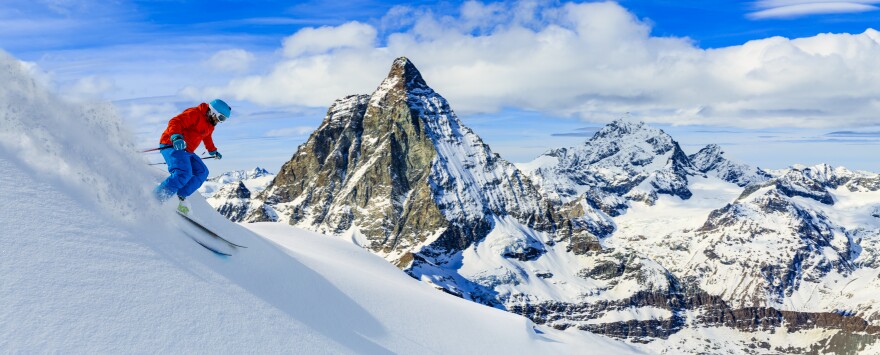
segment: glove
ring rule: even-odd
[[[214,152],[209,152],[209,155],[216,158],[217,160],[222,159],[222,154],[219,153],[219,151],[212,151]]]
[[[173,134],[171,137],[172,144],[174,149],[177,150],[185,150],[187,145],[181,134]]]

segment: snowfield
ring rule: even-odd
[[[237,225],[220,216],[197,194],[191,197],[194,215],[217,233],[248,248],[231,249],[174,214],[172,205],[158,206],[148,194],[164,173],[146,166],[144,158],[136,156],[130,139],[112,109],[95,110],[76,104],[49,105],[59,99],[33,82],[21,63],[0,51],[0,135],[0,226],[0,353],[62,353],[416,353],[491,354],[630,353],[638,351],[630,345],[581,331],[560,331],[536,325],[522,317],[444,294],[405,275],[382,259],[346,241],[276,224]],[[232,253],[228,258],[216,255],[194,242],[191,238]]]

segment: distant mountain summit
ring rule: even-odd
[[[272,175],[269,171],[259,167],[255,167],[254,169],[248,170],[238,170],[234,171],[226,172],[220,175],[215,176],[208,179],[208,181],[224,184],[239,181],[259,178],[262,177]]]
[[[226,172],[208,179],[200,189],[200,193],[204,196],[210,205],[230,220],[236,222],[242,222],[246,215],[250,213],[253,203],[252,196],[261,191],[271,182],[275,175],[260,167],[249,170],[239,170]]]
[[[765,181],[771,178],[771,174],[759,168],[755,168],[745,164],[734,162],[724,157],[721,147],[715,144],[710,144],[695,154],[689,156],[690,161],[700,172],[714,175],[721,179],[738,185],[742,187],[752,183],[756,183]]]
[[[701,174],[673,138],[663,131],[639,122],[621,119],[612,122],[601,129],[590,139],[578,146],[551,150],[529,163],[519,165],[540,187],[542,192],[558,203],[564,203],[583,198],[592,206],[612,216],[618,215],[627,208],[628,201],[639,201],[651,205],[661,193],[687,199],[692,195],[688,187],[688,177]]]
[[[247,217],[248,221],[272,220],[274,215],[284,222],[322,232],[347,236],[406,270],[422,263],[441,266],[450,262],[455,254],[485,239],[491,232],[503,230],[509,241],[500,247],[498,253],[526,259],[539,257],[545,251],[545,243],[565,241],[598,248],[596,240],[587,229],[574,225],[558,213],[518,169],[498,156],[471,130],[458,119],[445,99],[430,88],[410,60],[402,57],[394,61],[388,75],[372,95],[354,95],[338,100],[331,106],[323,123],[284,165],[271,185],[257,198],[266,204]]]
[[[245,218],[251,207],[251,192],[242,181],[237,181],[224,185],[211,196],[207,201],[211,206],[228,219],[234,222],[240,222]]]

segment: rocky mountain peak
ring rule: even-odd
[[[761,169],[744,164],[731,161],[724,156],[724,152],[721,147],[715,144],[709,144],[698,152],[688,157],[690,161],[697,170],[703,173],[707,173],[729,182],[734,183],[742,187],[754,183],[760,183],[769,180],[772,176]]]
[[[398,94],[434,92],[426,83],[421,74],[414,64],[407,57],[399,57],[393,62],[390,70],[387,76],[380,85],[377,90],[373,95],[373,100],[383,99],[390,94]]]
[[[655,133],[659,130],[646,125],[644,122],[625,118],[621,118],[613,121],[605,126],[599,131],[604,136],[608,135],[623,136],[646,129],[651,131],[651,133]]]
[[[567,220],[549,208],[537,190],[513,165],[499,157],[471,130],[458,119],[446,100],[427,85],[415,65],[404,56],[394,61],[388,75],[372,95],[350,96],[336,102],[328,111],[325,120],[282,168],[275,180],[259,198],[264,205],[248,217],[248,222],[276,219],[324,233],[350,236],[359,244],[405,269],[426,261],[431,265],[444,265],[445,259],[486,238],[494,230],[514,247],[498,254],[535,258],[542,249],[541,242],[548,240],[575,240],[586,249],[598,247],[597,241],[587,230],[590,221],[564,228],[562,224]]]
[[[698,173],[675,140],[664,131],[630,119],[619,119],[610,123],[597,132],[594,136],[579,146],[551,151],[522,167],[551,199],[567,203],[591,191],[586,197],[594,206],[614,216],[627,203],[619,198],[628,195],[625,199],[642,201],[649,204],[656,200],[658,194],[668,194],[687,199],[692,195],[687,188],[687,177]]]
[[[722,151],[721,147],[715,144],[710,144],[705,147],[695,154],[690,156],[693,165],[701,172],[706,172],[716,167],[726,159],[723,156],[724,152]]]

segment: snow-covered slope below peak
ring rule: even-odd
[[[612,236],[602,241],[608,246],[616,248],[628,248],[641,252],[672,270],[679,270],[679,264],[687,261],[690,257],[685,246],[690,245],[695,240],[673,238],[671,235],[700,228],[712,211],[719,209],[734,201],[740,196],[742,189],[734,183],[727,182],[713,176],[689,178],[688,189],[694,193],[688,201],[669,195],[660,196],[653,206],[636,204],[621,215],[613,218],[617,228]]]
[[[422,352],[426,350],[448,353],[489,353],[506,354],[513,353],[606,351],[612,353],[638,352],[634,347],[582,331],[558,331],[545,326],[537,326],[520,316],[453,297],[423,283],[417,282],[382,259],[341,238],[330,237],[280,223],[264,222],[243,225],[282,246],[291,255],[338,287],[344,294],[357,295],[356,300],[368,310],[380,316],[380,320],[387,329],[387,341],[401,343],[399,347],[388,347],[396,352]],[[487,343],[485,339],[498,339]],[[400,339],[403,333],[408,340]],[[374,297],[380,292],[383,297]]]

